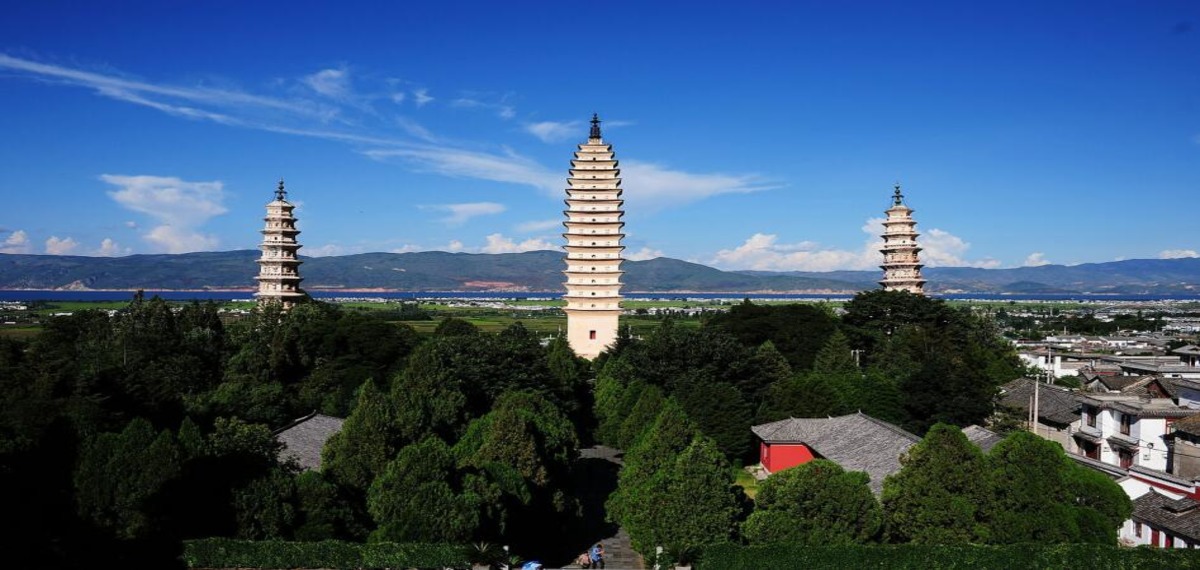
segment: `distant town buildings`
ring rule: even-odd
[[[623,212],[618,164],[611,146],[602,140],[599,116],[593,115],[588,141],[578,146],[569,173],[565,216],[566,283],[565,306],[568,323],[568,342],[577,355],[590,359],[596,357],[616,340],[621,304],[621,277]]]
[[[893,206],[885,211],[887,218],[883,221],[884,231],[882,235],[884,242],[881,248],[884,260],[881,266],[884,272],[883,280],[879,282],[885,291],[906,291],[916,294],[922,294],[925,281],[921,275],[921,266],[918,255],[921,250],[917,245],[918,234],[915,230],[916,223],[912,216],[914,210],[905,205],[899,183],[894,186]]]
[[[259,260],[258,291],[255,295],[260,305],[268,303],[280,303],[286,311],[305,296],[300,284],[299,266],[302,262],[298,258],[297,251],[301,247],[296,238],[300,232],[296,228],[296,217],[292,214],[295,206],[287,201],[284,180],[280,179],[275,195],[275,199],[266,205],[265,227],[261,232],[264,238],[260,246],[262,254]]]

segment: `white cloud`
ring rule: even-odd
[[[838,270],[875,270],[882,261],[881,247],[882,218],[869,218],[860,229],[868,236],[859,250],[823,248],[819,243],[807,240],[794,243],[779,243],[777,234],[757,233],[735,248],[719,250],[708,263],[723,269],[746,269],[770,271],[811,271],[818,272]],[[969,261],[963,257],[971,245],[958,237],[940,229],[931,229],[927,236],[918,239],[923,250],[919,257],[928,266],[943,266],[998,267],[1000,262],[992,259]]]
[[[1159,252],[1158,258],[1163,259],[1186,258],[1191,258],[1200,257],[1200,253],[1195,250],[1183,249],[1171,249]]]
[[[558,122],[554,121],[543,121],[541,122],[531,123],[524,125],[523,129],[543,141],[549,143],[557,142],[569,139],[574,136],[578,136],[582,138],[584,135],[582,128],[583,123],[580,121]]]
[[[431,172],[453,177],[462,177],[526,185],[557,195],[566,185],[566,173],[558,174],[529,159],[510,151],[502,155],[445,147],[427,147],[399,149],[378,149],[363,151],[366,156],[381,161],[398,158],[411,163],[416,170]]]
[[[516,113],[513,107],[503,102],[493,103],[482,101],[476,98],[468,97],[461,97],[452,101],[449,106],[459,108],[466,108],[492,110],[502,119],[510,119],[514,117]]]
[[[1034,267],[1051,264],[1045,257],[1043,252],[1032,252],[1025,260],[1022,265],[1025,267]]]
[[[559,246],[551,243],[541,238],[532,238],[519,242],[517,242],[498,233],[486,236],[487,243],[479,250],[483,253],[495,254],[498,253],[516,253],[528,251],[549,250],[558,250]]]
[[[406,94],[403,92],[395,92],[390,95],[390,99],[397,104],[402,104],[406,98]]]
[[[98,249],[94,251],[93,255],[103,257],[114,257],[118,256],[129,255],[131,252],[130,248],[123,248],[116,242],[110,238],[105,238]]]
[[[880,256],[877,248],[867,247],[860,251],[855,251],[832,249],[820,250],[815,243],[806,241],[792,244],[779,244],[777,235],[773,234],[756,233],[739,246],[732,249],[724,249],[717,252],[710,263],[715,266],[725,269],[742,269],[787,271],[791,270],[812,271],[829,271],[837,269],[866,269],[878,264]]]
[[[61,239],[56,236],[52,236],[45,241],[45,253],[49,255],[67,255],[74,251],[80,245],[73,238],[69,237]]]
[[[100,179],[119,188],[107,194],[124,208],[150,216],[159,225],[143,234],[143,238],[161,250],[170,253],[210,250],[219,245],[216,236],[203,234],[197,229],[211,218],[227,211],[223,204],[223,185],[220,181],[206,182],[187,182],[175,177],[110,175],[105,173]]]
[[[428,95],[428,89],[422,88],[413,90],[412,94],[415,103],[418,108],[422,107],[434,100],[434,97]]]
[[[933,228],[917,240],[923,250],[920,254],[921,260],[929,267],[965,267],[994,268],[1000,266],[1000,261],[990,258],[972,261],[965,259],[966,251],[970,248],[970,244],[961,238],[943,230]]]
[[[346,248],[336,244],[325,244],[320,246],[307,246],[303,248],[305,255],[312,257],[337,256],[346,254]]]
[[[475,203],[468,203],[429,205],[418,206],[423,209],[437,210],[449,212],[449,216],[437,220],[449,226],[458,226],[477,216],[498,214],[504,212],[506,208],[501,204],[489,202],[477,202]]]
[[[338,100],[345,100],[351,97],[352,93],[350,85],[349,72],[344,68],[337,69],[325,69],[304,77],[301,81],[315,92],[323,96]]]
[[[780,185],[768,182],[756,175],[733,175],[714,173],[700,174],[671,169],[657,164],[637,161],[622,161],[622,187],[628,191],[627,198],[631,209],[654,210],[690,203],[723,194],[756,192],[780,187]]]
[[[27,233],[22,230],[15,230],[2,242],[0,242],[0,253],[15,254],[28,254],[32,252],[32,245],[29,240]]]
[[[636,252],[625,255],[625,258],[634,261],[648,260],[660,257],[664,257],[663,251],[648,247],[644,247]]]
[[[128,228],[132,229],[136,229],[138,228],[138,224],[134,221],[127,221],[123,224]]]
[[[523,222],[515,227],[516,231],[524,233],[540,232],[557,228],[562,227],[564,220],[554,219],[546,220]]]

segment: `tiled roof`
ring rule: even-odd
[[[977,425],[972,425],[961,429],[968,440],[980,447],[985,454],[995,445],[1003,440],[1003,436]]]
[[[1200,355],[1200,346],[1190,344],[1175,349],[1170,351],[1177,354],[1186,355]]]
[[[1175,422],[1172,425],[1175,431],[1181,432],[1196,436],[1200,436],[1200,413],[1186,417]]]
[[[1103,376],[1097,379],[1109,390],[1114,391],[1121,391],[1142,379],[1138,376],[1115,375],[1110,376]]]
[[[1173,535],[1185,538],[1192,542],[1200,542],[1200,507],[1200,503],[1187,497],[1172,499],[1158,493],[1153,488],[1133,501],[1133,512],[1131,517],[1134,521],[1146,523],[1169,532]]]
[[[1080,418],[1080,404],[1074,394],[1062,388],[1046,384],[1039,384],[1038,389],[1038,413],[1040,420],[1059,425],[1068,425]],[[1036,381],[1028,378],[1019,378],[1002,386],[1002,391],[999,401],[1000,405],[1011,409],[1028,413]]]
[[[751,427],[752,431],[766,443],[803,443],[821,457],[832,461],[849,471],[862,471],[869,474],[871,490],[878,495],[881,491],[884,477],[900,470],[900,457],[913,445],[920,440],[917,436],[891,424],[860,413],[845,416],[825,418],[792,418]]]
[[[320,470],[321,464],[321,452],[326,441],[341,430],[344,419],[314,413],[299,419],[275,432],[275,438],[285,446],[280,452],[281,458],[294,458],[304,470]]]

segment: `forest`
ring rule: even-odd
[[[593,363],[576,357],[562,338],[543,340],[518,323],[496,334],[483,333],[466,321],[448,317],[427,335],[380,316],[313,301],[284,312],[270,305],[227,323],[212,304],[175,305],[139,295],[115,314],[89,310],[54,318],[31,340],[0,339],[0,490],[7,513],[6,558],[39,567],[81,567],[102,559],[124,567],[182,567],[183,541],[202,538],[373,543],[506,544],[516,553],[545,552],[555,544],[569,551],[591,539],[577,474],[579,449],[599,443],[625,450],[625,462],[606,507],[606,522],[623,526],[644,555],[663,545],[674,560],[690,560],[713,544],[1005,544],[1030,542],[1115,544],[1116,528],[1128,515],[1129,502],[1111,481],[1075,467],[1057,446],[1018,431],[985,456],[950,426],[986,425],[999,385],[1022,374],[1016,354],[988,319],[923,296],[875,291],[858,294],[839,314],[822,306],[739,304],[696,327],[680,327],[668,317],[648,335],[624,335]],[[861,411],[924,436],[877,500],[863,475],[820,460],[765,480],[753,499],[733,479],[737,467],[757,461],[750,426],[787,417],[821,417]],[[313,411],[346,419],[342,430],[326,444],[319,473],[281,459],[274,431]]]

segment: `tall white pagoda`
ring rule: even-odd
[[[297,251],[301,246],[296,239],[300,231],[296,229],[296,217],[292,214],[295,206],[287,201],[284,180],[280,179],[275,195],[275,199],[266,205],[265,227],[261,232],[264,238],[260,246],[263,255],[256,261],[260,267],[259,275],[255,278],[258,282],[258,291],[255,295],[260,305],[279,302],[286,311],[306,296],[300,286],[299,265],[303,262],[298,259]]]
[[[923,289],[925,282],[921,274],[922,265],[917,254],[922,250],[917,244],[918,234],[915,229],[916,223],[912,216],[914,210],[905,205],[899,183],[894,186],[893,206],[885,211],[887,218],[883,221],[884,231],[882,235],[884,242],[881,248],[884,260],[881,266],[884,272],[883,280],[879,282],[885,291],[906,291],[916,294],[924,294]]]
[[[623,212],[618,164],[611,146],[602,140],[599,117],[593,114],[588,142],[579,145],[572,161],[568,180],[565,227],[566,277],[565,311],[568,321],[568,342],[577,355],[590,359],[595,358],[616,340],[621,309],[621,280]]]

